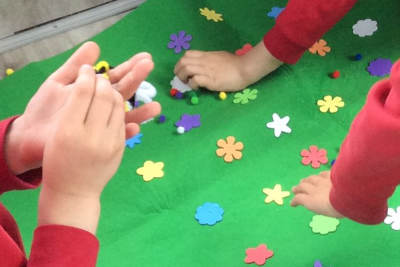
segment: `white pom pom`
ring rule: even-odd
[[[183,134],[185,131],[184,127],[180,126],[177,128],[177,133],[179,134]]]

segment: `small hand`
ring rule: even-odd
[[[85,64],[92,65],[97,61],[99,54],[99,48],[94,42],[88,42],[83,45],[68,59],[66,63],[55,72],[44,82],[28,104],[23,115],[16,119],[12,124],[8,133],[5,152],[8,165],[12,172],[16,174],[22,173],[28,170],[40,167],[42,164],[43,153],[45,144],[49,135],[53,130],[61,109],[64,105],[72,90],[73,84],[77,78],[80,67]],[[109,75],[113,87],[118,90],[126,100],[133,95],[141,81],[145,79],[154,66],[150,55],[146,53],[141,53],[134,56],[114,69],[110,71]],[[131,111],[126,114],[126,137],[129,138],[139,132],[139,123],[157,115],[160,111],[160,105],[156,102],[152,102]]]
[[[315,212],[315,213],[338,218],[343,217],[340,213],[335,210],[332,206],[329,199],[329,194],[332,186],[330,178],[330,171],[325,171],[317,175],[313,175],[308,177],[304,179],[296,186],[291,189],[295,195],[291,202],[291,206],[295,207],[299,205],[303,206],[309,210]]]
[[[38,217],[39,225],[54,224],[66,225],[84,229],[95,234],[100,210],[100,197],[102,190],[115,173],[120,164],[125,145],[125,116],[123,98],[111,85],[109,81],[100,76],[96,76],[91,65],[83,65],[80,69],[78,78],[71,87],[71,91],[63,106],[59,110],[58,117],[47,137],[43,159],[43,180],[39,203],[39,210]]]
[[[240,56],[227,52],[223,51],[207,52],[191,50],[186,52],[184,56],[179,60],[175,67],[174,72],[183,82],[188,83],[191,88],[205,87],[213,91],[236,91],[241,90],[254,83],[280,66],[283,63],[273,57],[265,47],[262,41],[257,46],[250,50],[247,54]]]

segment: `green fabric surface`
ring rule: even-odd
[[[334,159],[353,119],[364,103],[369,89],[380,78],[370,76],[366,70],[369,62],[379,57],[389,58],[394,62],[400,55],[400,36],[397,29],[400,24],[400,2],[396,0],[386,1],[362,0],[330,31],[323,38],[333,50],[324,57],[307,53],[296,65],[283,67],[249,88],[258,89],[258,98],[246,104],[233,104],[233,93],[224,101],[219,100],[217,94],[205,91],[201,92],[198,105],[191,105],[188,100],[174,100],[169,94],[174,65],[183,53],[177,55],[167,47],[170,34],[183,30],[192,35],[191,48],[202,50],[223,50],[234,51],[247,42],[255,45],[274,24],[274,19],[266,16],[273,6],[284,7],[287,1],[230,0],[196,1],[192,0],[149,0],[115,25],[93,38],[102,48],[101,59],[115,66],[139,51],[149,51],[153,56],[156,67],[147,80],[159,90],[156,99],[162,104],[167,120],[164,124],[150,122],[142,126],[142,144],[126,150],[119,170],[102,194],[102,212],[98,232],[101,248],[97,266],[244,266],[245,249],[264,243],[275,252],[264,266],[312,266],[317,258],[326,266],[400,266],[400,232],[393,231],[389,225],[367,226],[343,219],[335,232],[324,235],[314,234],[309,225],[314,214],[301,207],[292,209],[289,204],[293,194],[284,200],[284,205],[265,204],[262,189],[280,183],[283,190],[288,191],[304,177],[329,169],[329,163],[316,170],[301,164],[300,150],[314,144],[327,150],[329,161]],[[1,101],[0,114],[2,118],[22,113],[27,102],[47,76],[65,61],[73,51],[69,51],[50,59],[31,64],[0,82]],[[1,196],[1,200],[10,210],[18,222],[28,252],[36,222],[38,190],[19,192],[11,192]],[[244,144],[243,158],[230,164],[216,156],[217,140],[232,135]],[[217,202],[224,210],[223,220],[213,226],[201,226],[194,218],[196,208],[205,202]],[[161,161],[165,164],[163,178],[145,182],[135,172],[146,160]],[[183,113],[201,114],[202,126],[179,136],[174,125]],[[275,139],[272,130],[265,127],[276,111],[281,117],[289,115],[292,132]],[[326,95],[341,96],[346,105],[333,115],[319,112],[316,101]],[[352,27],[358,20],[367,18],[378,21],[378,30],[373,36],[361,38],[352,33]],[[208,21],[198,12],[203,6],[223,14],[223,22]],[[389,201],[391,208],[400,205],[400,195],[396,192]],[[339,79],[331,79],[327,75],[337,69],[342,73]],[[353,61],[348,58],[360,52],[363,56],[362,61]]]

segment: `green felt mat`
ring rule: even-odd
[[[361,266],[365,267],[400,266],[400,232],[393,231],[389,225],[364,226],[343,218],[336,232],[323,235],[313,233],[309,227],[313,214],[302,208],[290,208],[289,203],[292,195],[284,200],[283,206],[265,204],[262,189],[281,183],[283,190],[290,190],[301,178],[329,169],[329,163],[317,170],[301,164],[300,150],[314,144],[327,150],[329,161],[335,158],[352,120],[364,103],[368,89],[380,78],[370,76],[366,70],[369,62],[379,57],[388,58],[394,61],[400,56],[398,26],[400,22],[400,2],[396,0],[361,0],[348,15],[323,37],[333,50],[323,58],[306,52],[297,65],[283,67],[251,87],[258,89],[258,98],[245,105],[233,104],[233,94],[228,94],[227,100],[221,102],[215,93],[201,92],[199,105],[190,105],[187,100],[175,100],[169,96],[170,81],[173,77],[173,67],[182,54],[177,55],[167,47],[170,34],[183,30],[192,35],[192,49],[234,51],[247,42],[255,45],[274,24],[274,19],[266,16],[273,6],[284,7],[287,1],[277,0],[259,1],[215,0],[211,1],[179,0],[148,1],[115,25],[94,38],[102,50],[101,58],[115,66],[139,51],[149,51],[153,56],[156,67],[148,79],[158,90],[157,100],[162,104],[167,120],[164,124],[150,122],[142,126],[142,143],[126,150],[120,169],[102,194],[102,213],[98,233],[101,245],[97,266],[244,266],[245,250],[265,242],[275,255],[267,261],[266,266],[312,266],[317,258],[326,266]],[[0,82],[1,103],[0,114],[2,118],[22,112],[27,102],[47,76],[65,61],[72,50],[51,59],[32,64]],[[26,246],[29,247],[36,222],[38,190],[7,193],[1,199],[18,221]],[[230,135],[244,143],[243,158],[230,164],[216,156],[217,140]],[[223,220],[213,226],[202,226],[194,219],[196,208],[205,202],[217,202],[224,210]],[[135,171],[147,160],[164,162],[165,177],[145,183]],[[183,113],[201,114],[202,126],[182,135],[177,134],[174,124]],[[272,119],[272,113],[290,117],[291,133],[275,138],[272,131],[264,125]],[[334,114],[322,114],[315,103],[328,94],[344,98],[345,106]],[[352,27],[358,20],[367,18],[378,20],[378,30],[373,36],[361,38],[352,33]],[[199,14],[199,8],[207,7],[223,14],[223,22],[214,23]],[[400,196],[397,192],[389,201],[391,208],[400,205]],[[341,71],[341,77],[335,80],[327,77],[335,68]],[[348,58],[360,52],[364,58],[360,61],[353,61]]]

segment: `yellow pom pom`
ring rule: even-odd
[[[15,71],[11,68],[7,68],[9,69],[6,69],[6,75],[9,76],[13,74],[14,72]]]
[[[227,94],[224,92],[220,92],[219,95],[219,97],[221,100],[225,100],[227,98]]]

